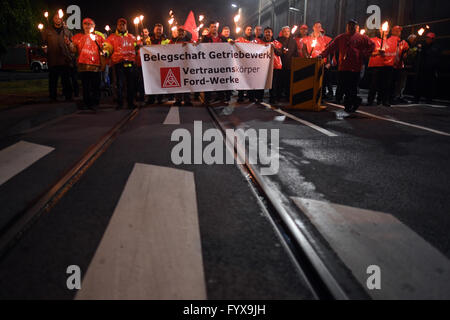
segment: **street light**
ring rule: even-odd
[[[230,5],[234,8],[237,8],[238,6],[237,5],[233,3],[233,4]]]

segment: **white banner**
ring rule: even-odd
[[[190,44],[177,44],[146,46],[140,50],[144,80],[146,94],[158,94],[231,90],[268,89],[272,88],[273,66],[273,52],[271,46],[248,43],[237,43],[233,45],[228,43],[205,43],[196,45]]]

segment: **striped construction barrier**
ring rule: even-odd
[[[293,58],[292,62],[291,73],[290,102],[289,108],[316,111],[320,111],[325,108],[321,106],[322,98],[322,87],[324,72],[324,66],[321,59],[315,58],[310,59],[306,58]]]

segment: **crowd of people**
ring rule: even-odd
[[[100,103],[102,84],[111,83],[114,88],[117,108],[123,108],[125,98],[129,109],[147,104],[162,103],[166,100],[175,100],[174,105],[192,106],[191,94],[161,95],[146,96],[139,50],[144,45],[167,45],[180,43],[254,43],[273,46],[274,52],[274,67],[273,86],[269,93],[269,103],[275,103],[288,100],[290,93],[291,62],[294,57],[317,58],[323,60],[324,70],[323,97],[345,105],[346,111],[353,112],[361,105],[362,99],[358,97],[358,84],[365,73],[370,75],[370,89],[366,105],[382,104],[386,106],[405,101],[403,94],[405,89],[408,72],[415,71],[415,99],[417,103],[423,95],[429,103],[433,96],[433,85],[435,81],[439,52],[434,44],[435,34],[430,32],[425,35],[425,43],[420,42],[417,35],[410,35],[406,40],[402,40],[402,27],[396,26],[391,30],[375,30],[371,37],[360,32],[358,22],[352,19],[347,23],[346,32],[333,39],[327,36],[320,22],[315,22],[310,33],[308,25],[302,25],[294,34],[289,26],[283,27],[276,38],[272,28],[245,26],[242,36],[233,39],[229,26],[224,26],[219,33],[218,24],[214,21],[202,30],[198,39],[194,42],[192,34],[182,26],[172,29],[169,37],[165,36],[163,24],[156,23],[152,30],[143,27],[142,33],[137,37],[129,32],[127,20],[123,18],[118,19],[115,32],[107,35],[95,30],[95,22],[89,18],[84,19],[82,25],[83,31],[73,36],[57,13],[53,18],[52,25],[42,31],[43,40],[47,46],[49,70],[49,88],[50,98],[56,100],[56,90],[59,77],[62,81],[63,91],[66,100],[71,100],[77,86],[75,74],[80,76],[82,85],[84,108],[96,110]],[[238,91],[237,102],[259,102],[265,98],[264,90]],[[231,101],[232,91],[221,91],[213,93],[205,92],[203,104],[209,105],[213,100]],[[337,74],[337,87],[334,91],[332,74]],[[199,94],[195,93],[193,99],[199,99]]]

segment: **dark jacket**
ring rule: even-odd
[[[59,29],[55,29],[52,25],[42,31],[41,34],[44,42],[47,46],[47,53],[48,65],[49,67],[60,66],[73,66],[73,56],[69,48],[65,43],[64,36],[67,36],[71,41],[72,37],[72,33],[65,26]]]
[[[289,70],[291,69],[292,59],[294,57],[298,57],[298,51],[297,44],[294,38],[292,37],[287,38],[283,37],[279,37],[277,40],[282,44],[283,48],[287,48],[289,50],[285,53],[283,49],[282,52],[281,57],[283,68],[283,70]]]
[[[440,54],[440,48],[436,44],[432,43],[431,45],[423,44],[422,48],[419,51],[419,55],[418,59],[419,63],[419,67],[418,71],[423,74],[430,73],[436,73],[439,66]]]

